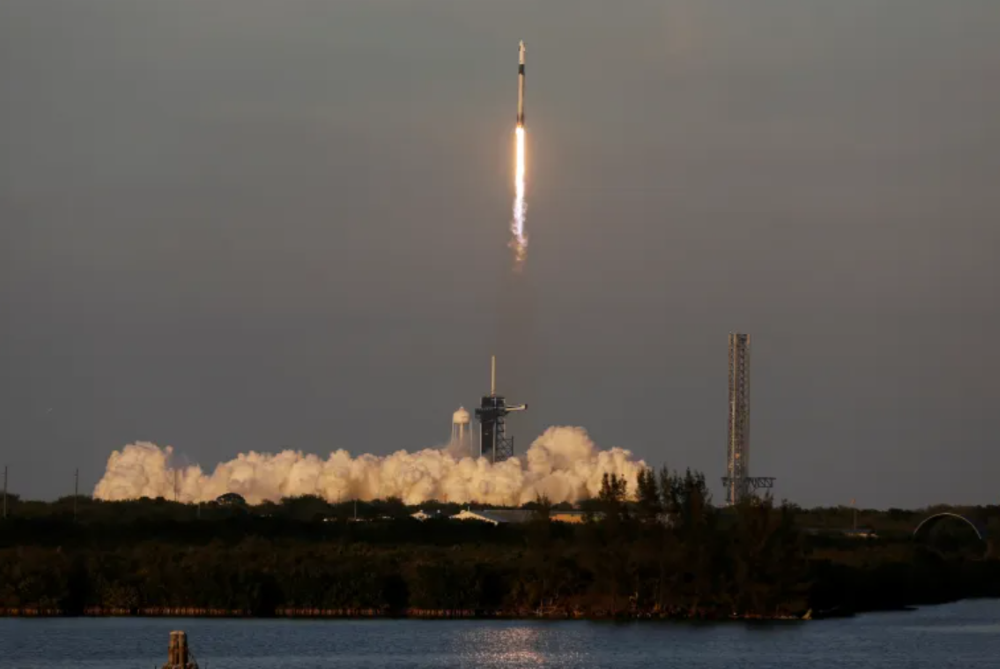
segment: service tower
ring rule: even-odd
[[[750,377],[750,338],[749,334],[729,333],[729,360],[728,383],[729,402],[728,423],[727,466],[726,476],[721,478],[726,490],[726,503],[731,506],[738,504],[754,494],[757,488],[773,488],[774,477],[751,477],[749,467]]]

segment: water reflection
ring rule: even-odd
[[[545,666],[546,655],[540,628],[519,625],[510,627],[476,627],[456,636],[455,641],[456,653],[462,660],[483,667],[522,667]]]

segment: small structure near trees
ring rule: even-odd
[[[246,507],[247,505],[245,498],[237,493],[230,492],[219,496],[216,501],[219,505],[226,506]]]

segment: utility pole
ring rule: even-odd
[[[3,496],[3,518],[6,519],[7,517],[7,492],[8,472],[8,468],[5,464],[4,471]]]
[[[356,522],[358,517],[357,514],[357,499],[355,496],[354,503],[354,519]]]
[[[74,488],[73,509],[74,521],[77,521],[78,511],[79,483],[79,468],[76,468],[75,473],[75,484]]]
[[[853,531],[856,535],[857,529],[857,509],[855,504],[855,500],[856,499],[852,498],[851,503],[853,515]]]

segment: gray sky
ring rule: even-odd
[[[71,492],[75,465],[89,491],[111,451],[137,439],[172,445],[207,468],[248,449],[373,452],[437,445],[447,438],[451,412],[488,389],[488,355],[501,350],[501,389],[532,410],[510,422],[521,448],[547,424],[583,425],[602,447],[624,446],[652,463],[702,469],[717,488],[726,457],[726,333],[737,329],[753,334],[752,474],[778,476],[777,495],[807,505],[917,506],[938,502],[995,503],[1000,366],[1000,7],[995,0],[655,0],[489,0],[174,0],[0,1],[0,460],[11,465],[13,490],[41,498]],[[518,41],[527,41],[528,229],[531,239],[527,274],[512,281],[507,248]]]

